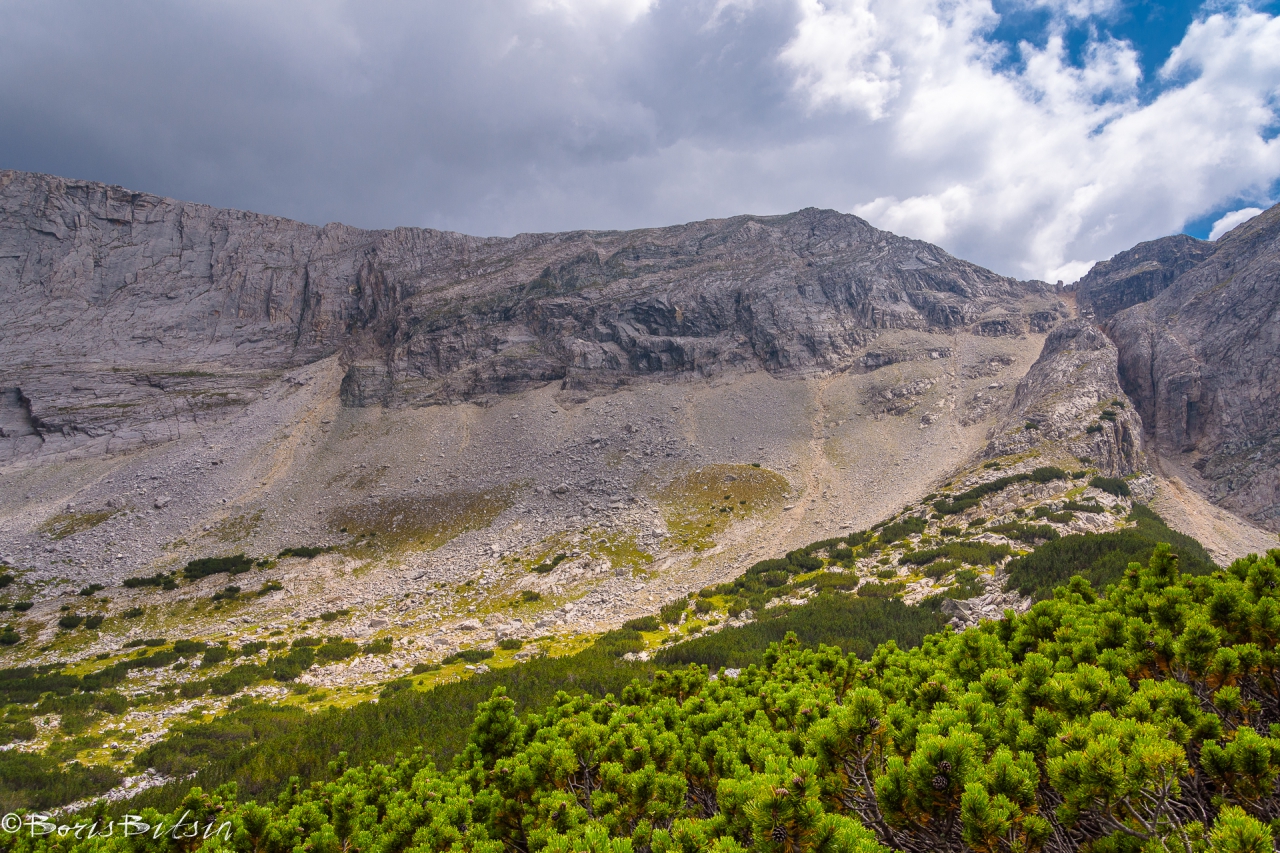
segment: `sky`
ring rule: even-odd
[[[1018,278],[1074,281],[1094,263],[1142,241],[1181,231],[1212,240],[1280,198],[1280,1],[1014,0],[362,0],[146,2],[0,0],[0,167],[99,181],[211,205],[370,228],[421,226],[479,234],[648,227],[743,214],[780,214],[806,207],[833,208]]]

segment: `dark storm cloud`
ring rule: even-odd
[[[214,204],[262,210],[312,221],[340,220],[363,226],[425,224],[491,233],[532,228],[633,224],[646,205],[644,177],[621,175],[611,181],[609,202],[563,198],[563,209],[539,204],[572,170],[592,173],[652,155],[655,150],[689,138],[711,147],[736,146],[800,119],[786,98],[788,83],[772,57],[789,36],[791,12],[783,6],[765,14],[715,16],[712,4],[675,4],[630,22],[624,10],[539,8],[516,2],[278,6],[265,15],[257,4],[10,4],[4,7],[0,147],[6,166],[102,180]]]
[[[986,0],[705,0],[503,0],[413,3],[57,3],[0,1],[0,166],[103,181],[210,204],[368,227],[420,225],[484,234],[655,225],[744,212],[777,213],[812,205],[858,212],[884,227],[927,239],[1012,275],[1073,275],[1096,258],[1220,209],[1257,203],[1280,171],[1280,146],[1264,138],[1280,63],[1266,59],[1278,31],[1274,19],[1241,7],[1193,24],[1179,49],[1185,56],[1164,98],[1153,95],[1136,50],[1101,35],[1056,55],[1053,26],[1094,33],[1086,12],[1113,17],[1117,0],[1018,0],[1044,13],[1046,37],[1020,48],[988,42],[999,20]],[[1161,122],[1221,153],[1210,163],[1181,141],[1153,143],[1143,123]],[[1202,108],[1209,97],[1225,103],[1226,119]]]

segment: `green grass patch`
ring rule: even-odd
[[[40,526],[40,530],[56,540],[64,539],[83,531],[99,526],[115,514],[118,510],[111,509],[92,512],[67,512],[54,515],[48,519]]]
[[[344,529],[355,540],[347,549],[358,555],[372,555],[397,550],[427,550],[439,547],[464,532],[488,528],[500,514],[513,505],[518,485],[510,484],[499,488],[477,492],[462,491],[428,496],[384,497],[346,505],[335,510],[328,516],[328,523],[335,530]]]
[[[716,534],[726,529],[734,518],[742,518],[779,504],[789,488],[786,479],[771,470],[747,465],[715,464],[683,473],[674,478],[654,496],[659,505],[671,537],[681,544],[699,548],[710,547]]]

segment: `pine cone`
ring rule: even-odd
[[[937,767],[938,772],[945,775],[950,774],[952,770],[952,764],[948,761],[944,759],[944,760],[938,762]]]
[[[792,783],[795,787],[799,789],[804,787],[804,780],[798,776],[793,776]]]
[[[877,730],[880,726],[880,722],[878,718],[872,717],[868,722],[869,728],[873,731]]]
[[[779,844],[784,843],[787,839],[787,831],[785,827],[781,826],[775,826],[771,833],[771,837],[774,842]]]
[[[1154,641],[1148,640],[1145,644],[1147,649],[1155,649],[1156,645]]]
[[[932,780],[932,785],[935,790],[940,791],[944,791],[949,787],[950,782],[947,776],[939,774],[934,776]]]

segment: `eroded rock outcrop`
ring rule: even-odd
[[[984,455],[990,458],[1029,450],[1045,442],[1065,447],[1077,457],[1084,458],[1113,475],[1125,475],[1142,469],[1142,423],[1129,405],[1117,377],[1118,349],[1095,324],[1086,319],[1075,319],[1058,326],[1047,338],[1040,356],[1020,382],[1009,410],[998,424]]]

